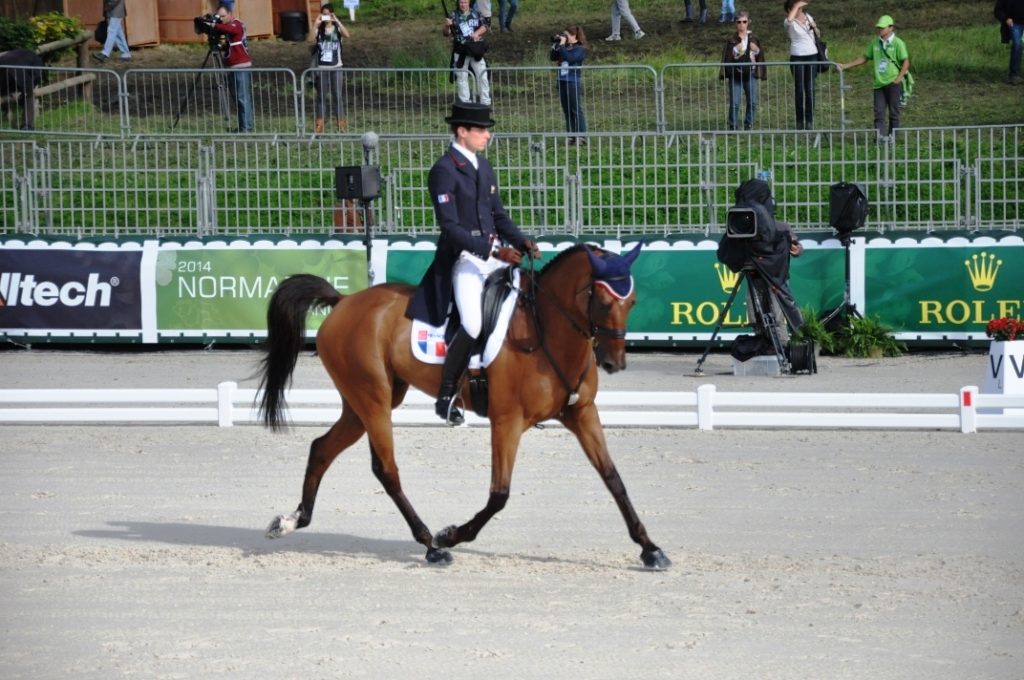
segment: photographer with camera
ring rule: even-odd
[[[744,119],[744,130],[752,130],[758,104],[758,80],[766,80],[765,55],[762,45],[750,30],[750,17],[748,12],[741,10],[735,18],[736,33],[725,41],[722,58],[723,65],[718,78],[728,81],[729,107],[727,117],[728,130],[738,130],[738,113],[742,94],[746,96],[746,107]]]
[[[568,144],[586,144],[585,138],[579,135],[587,133],[586,119],[582,108],[582,72],[580,68],[586,56],[587,40],[582,28],[577,25],[565,27],[563,32],[552,37],[551,59],[559,64],[557,84],[560,102],[566,121],[566,128],[569,135]]]
[[[222,53],[226,66],[233,71],[233,87],[237,110],[238,132],[254,132],[254,121],[251,73],[248,69],[252,67],[252,60],[246,47],[247,37],[243,23],[234,16],[229,5],[221,3],[215,14],[195,19],[196,31],[207,33],[211,39],[210,49],[219,48]]]
[[[487,44],[482,38],[488,29],[487,22],[480,13],[470,7],[470,0],[457,0],[457,9],[449,14],[444,20],[443,35],[452,38],[453,42],[451,60],[452,78],[457,86],[457,100],[466,103],[472,102],[469,89],[469,72],[473,73],[479,103],[489,106],[491,102],[484,55],[487,50]]]
[[[321,7],[321,12],[315,23],[316,41],[313,47],[313,64],[317,70],[313,77],[315,92],[314,109],[315,119],[314,133],[324,134],[325,98],[330,94],[332,107],[336,117],[337,131],[341,133],[346,132],[346,124],[343,93],[342,50],[342,38],[350,38],[349,32],[337,17],[332,4],[326,4]]]

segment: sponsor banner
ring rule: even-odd
[[[265,334],[267,305],[271,295],[282,280],[293,274],[304,273],[323,277],[342,294],[350,294],[367,287],[367,267],[365,249],[329,248],[316,243],[316,247],[226,247],[221,245],[197,248],[162,247],[156,257],[156,321],[158,333],[165,334],[183,332],[187,334],[203,333],[215,336],[238,334]],[[316,330],[324,317],[324,313],[311,313],[308,318],[307,329]]]
[[[0,331],[21,332],[29,331],[43,333],[53,330],[124,331],[140,331],[142,326],[140,273],[141,251],[53,248],[0,248]]]
[[[1024,312],[1024,248],[998,245],[970,246],[938,246],[929,247],[869,247],[865,253],[866,312],[898,332],[924,335],[928,337],[965,336],[985,337],[985,327],[992,318],[1021,317]]]
[[[388,283],[405,283],[417,286],[433,260],[434,254],[434,247],[429,250],[415,249],[388,249],[387,256],[386,279]]]
[[[741,284],[742,275],[734,273],[717,261],[716,244],[708,242],[710,247],[675,249],[655,244],[643,249],[632,269],[638,293],[638,302],[629,319],[630,339],[641,339],[644,334],[668,335],[681,338],[710,337],[734,287]],[[844,255],[841,249],[808,248],[801,257],[791,260],[791,288],[800,307],[810,306],[819,311],[834,307],[842,302],[844,286]],[[744,328],[747,323],[745,290],[741,289],[727,315],[721,332],[727,335],[746,332]]]

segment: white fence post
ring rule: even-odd
[[[697,413],[698,429],[703,430],[713,430],[713,404],[716,391],[716,386],[713,384],[706,384],[698,387],[697,392]]]
[[[237,388],[237,383],[232,381],[220,382],[217,387],[218,399],[218,425],[221,427],[233,427],[233,404],[234,398]]]
[[[977,409],[976,405],[978,393],[978,386],[966,386],[961,388],[960,393],[960,407],[961,433],[973,433],[977,431]]]

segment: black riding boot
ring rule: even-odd
[[[435,406],[435,413],[450,425],[462,425],[465,421],[464,415],[453,403],[457,385],[466,369],[471,352],[476,340],[471,337],[460,327],[447,348],[438,396]]]

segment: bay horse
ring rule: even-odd
[[[410,347],[411,322],[404,313],[415,288],[402,284],[379,284],[350,295],[341,295],[321,277],[302,274],[286,278],[271,297],[268,309],[268,333],[262,365],[260,414],[264,425],[276,431],[284,427],[285,392],[304,342],[306,317],[312,307],[332,307],[316,334],[316,351],[342,397],[341,417],[310,446],[300,504],[292,514],[275,517],[266,533],[272,539],[310,525],[320,481],[336,457],[367,433],[373,472],[408,524],[414,539],[425,547],[427,562],[445,564],[453,561],[449,548],[475,539],[486,523],[504,507],[509,497],[511,478],[521,436],[529,427],[554,418],[575,435],[619,507],[632,540],[641,546],[641,561],[651,570],[665,570],[672,562],[649,538],[610,456],[595,401],[598,385],[597,364],[610,374],[626,368],[625,324],[636,298],[628,268],[639,252],[640,244],[625,257],[582,244],[563,251],[537,273],[522,270],[520,297],[501,351],[487,369],[492,468],[489,497],[485,507],[467,522],[432,535],[403,492],[395,459],[391,411],[402,403],[410,386],[436,397],[442,368],[415,360]],[[467,406],[473,405],[468,385],[463,384],[459,394]],[[626,295],[615,292],[623,288],[624,271]]]

